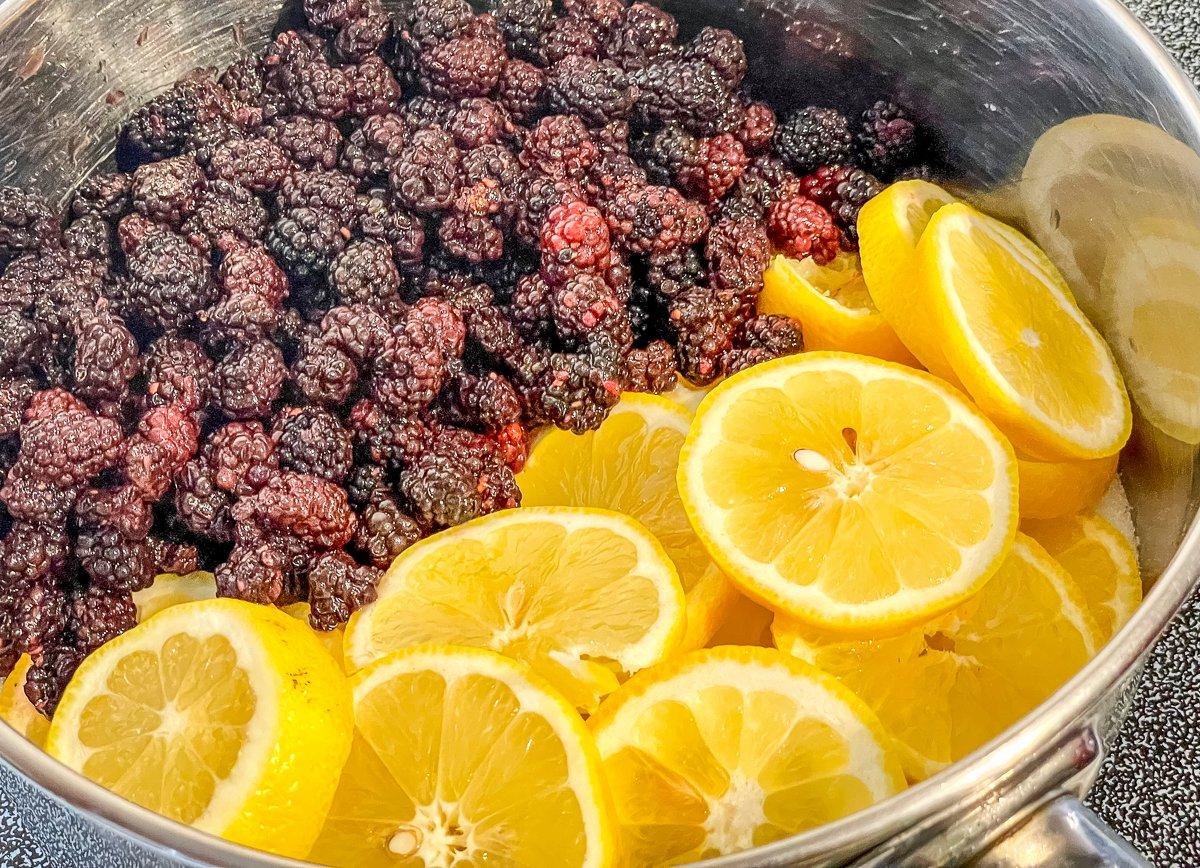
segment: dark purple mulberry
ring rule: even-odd
[[[438,212],[451,207],[458,191],[461,171],[461,154],[450,135],[441,129],[423,128],[413,133],[405,148],[390,168],[389,183],[398,203],[404,207],[417,212]]]
[[[330,343],[321,340],[309,339],[302,344],[299,354],[290,371],[290,375],[297,389],[310,403],[330,407],[339,406],[349,399],[359,381],[359,371],[352,358],[342,350]]]
[[[705,61],[693,60],[660,59],[631,74],[631,81],[640,90],[638,109],[644,120],[651,123],[675,123],[696,134],[706,136],[735,132],[742,122],[743,112],[739,99],[714,67]]]
[[[864,112],[857,140],[858,149],[867,165],[879,176],[889,178],[902,168],[915,162],[919,153],[918,131],[916,126],[903,109],[895,104],[887,101],[879,101]]]
[[[854,139],[847,118],[838,110],[813,106],[788,113],[779,121],[774,140],[776,150],[793,170],[801,174],[806,174],[823,166],[850,162],[853,155]]]
[[[276,418],[270,434],[275,443],[280,466],[288,470],[320,477],[339,484],[349,471],[353,460],[351,435],[332,413],[319,408],[304,408],[285,408]]]
[[[299,115],[278,120],[264,130],[264,135],[281,148],[290,161],[301,168],[332,170],[338,165],[345,139],[336,125],[328,121]]]
[[[89,403],[120,400],[128,391],[128,383],[140,370],[137,342],[120,319],[103,310],[79,310],[75,330],[75,345],[73,362],[74,392]]]
[[[218,488],[236,497],[248,496],[258,491],[279,471],[280,461],[272,437],[267,434],[261,422],[256,420],[247,422],[231,422],[216,431],[205,445],[205,456],[213,484]]]
[[[333,483],[315,476],[285,471],[273,477],[257,494],[239,500],[233,507],[233,516],[236,521],[265,533],[273,532],[291,534],[309,545],[327,549],[343,547],[351,538],[355,524],[355,517],[349,506],[344,489]]]
[[[137,625],[137,610],[130,590],[106,588],[94,585],[86,590],[73,596],[70,602],[69,627],[80,650],[88,654]]]
[[[155,566],[154,560],[144,539],[131,540],[115,528],[104,528],[94,531],[81,531],[76,542],[75,553],[83,570],[88,574],[94,587],[110,591],[136,591],[149,586],[153,582]]]
[[[678,34],[678,24],[674,17],[665,11],[645,2],[636,2],[626,10],[620,23],[610,27],[604,41],[605,55],[628,71],[640,68],[656,58],[669,53]]]
[[[329,631],[344,623],[356,611],[376,599],[376,583],[380,576],[380,570],[372,566],[359,566],[353,559],[341,552],[332,552],[319,556],[308,577],[310,609],[310,623],[316,630]]]
[[[141,166],[133,173],[131,188],[132,203],[135,209],[152,220],[177,228],[195,209],[206,182],[204,173],[191,156],[181,156]]]
[[[420,526],[402,509],[396,499],[381,490],[377,495],[369,497],[357,513],[357,523],[352,543],[352,548],[378,569],[387,569],[394,559],[423,536]]]
[[[400,475],[400,488],[419,522],[438,527],[451,527],[492,512],[517,506],[520,502],[520,493],[510,468],[504,463],[494,442],[485,437],[459,429],[448,428],[440,431],[430,446],[415,459]]]
[[[73,195],[71,203],[71,213],[77,217],[89,214],[95,214],[109,221],[114,221],[127,214],[131,206],[131,176],[122,172],[100,172],[92,175],[80,182]]]
[[[329,271],[329,280],[342,304],[350,305],[357,304],[369,305],[384,310],[394,309],[399,300],[402,281],[390,248],[380,241],[360,240],[352,243],[334,259]]]
[[[683,49],[683,55],[686,59],[705,61],[717,70],[730,88],[736,90],[741,84],[748,70],[748,63],[742,40],[729,30],[711,27],[703,27]]]
[[[547,91],[551,110],[562,113],[579,115],[592,126],[603,126],[611,121],[628,119],[639,93],[630,83],[624,71],[614,63],[571,54],[555,64],[549,71]]]
[[[541,69],[523,60],[510,59],[503,65],[496,92],[496,98],[509,112],[517,122],[528,122],[541,106],[546,85],[546,75]]]
[[[476,37],[460,36],[438,45],[422,55],[420,63],[421,82],[426,92],[434,96],[453,100],[487,96],[496,88],[506,57],[502,46],[490,40]]]
[[[150,328],[163,331],[180,328],[192,321],[195,315],[215,301],[216,287],[211,278],[209,265],[183,237],[171,232],[158,232],[147,235],[128,261],[129,279],[127,287],[127,312]]]
[[[331,211],[321,208],[300,207],[286,210],[269,230],[265,240],[266,247],[289,275],[298,280],[303,280],[323,273],[337,254],[344,248],[349,232]]]
[[[268,341],[263,340],[236,348],[216,367],[213,390],[215,404],[229,416],[235,419],[265,418],[271,415],[272,405],[279,397],[287,372],[283,357],[278,347]]]
[[[448,363],[462,354],[465,335],[465,326],[460,313],[451,305],[439,299],[428,298],[421,300],[392,332],[375,362],[372,379],[373,396],[383,410],[400,415],[419,410],[431,403],[446,381]]]

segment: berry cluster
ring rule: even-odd
[[[261,52],[217,74],[198,70],[134,112],[119,133],[115,166],[80,183],[62,220],[37,194],[0,188],[0,673],[26,652],[34,659],[26,692],[48,714],[83,656],[135,623],[132,595],[161,572],[212,569],[220,594],[266,604],[307,598],[316,628],[331,629],[372,598],[379,571],[423,535],[521,502],[513,474],[524,463],[528,430],[545,423],[580,432],[599,426],[624,390],[669,391],[680,374],[699,385],[803,346],[795,323],[755,312],[763,273],[773,249],[826,261],[853,244],[857,211],[885,180],[926,174],[917,127],[896,105],[877,103],[855,124],[833,109],[809,108],[783,116],[747,95],[745,51],[733,33],[708,27],[681,44],[673,16],[647,3],[501,0],[479,15],[463,0],[418,0],[394,20],[377,0],[303,0],[310,31],[283,31]]]

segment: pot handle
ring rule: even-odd
[[[1036,868],[1067,865],[1085,868],[1108,866],[1115,868],[1149,868],[1150,864],[1135,848],[1116,833],[1098,816],[1074,795],[1063,792],[1043,803],[1023,822],[976,859],[972,864],[981,868]]]

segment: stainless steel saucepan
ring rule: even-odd
[[[1121,358],[1139,410],[1138,427],[1121,470],[1140,533],[1148,595],[1140,611],[1094,660],[1051,699],[994,741],[932,779],[852,817],[718,863],[727,866],[820,864],[943,865],[978,858],[995,865],[1140,864],[1140,858],[1078,802],[1122,718],[1142,660],[1200,576],[1200,529],[1194,524],[1193,466],[1200,434],[1200,365],[1157,324],[1200,321],[1200,232],[1200,100],[1183,73],[1116,0],[946,0],[670,0],[686,34],[704,24],[731,27],[746,39],[754,87],[776,105],[819,103],[853,107],[884,91],[912,108],[932,132],[951,178],[999,216],[1022,223],[1055,258],[1086,308],[1104,326]],[[31,185],[58,197],[109,155],[115,127],[133,107],[196,66],[220,66],[265,43],[274,29],[298,20],[294,8],[280,10],[276,0],[104,0],[0,0],[0,183]],[[87,864],[124,864],[131,847],[155,864],[291,865],[296,863],[241,848],[135,807],[54,762],[7,727],[0,726],[0,757],[39,789],[31,789],[29,812],[37,814],[42,791],[64,803],[114,849],[80,856]]]

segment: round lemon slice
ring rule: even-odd
[[[864,206],[858,220],[861,265],[866,285],[874,304],[905,345],[927,369],[951,383],[956,383],[955,375],[941,349],[939,336],[924,305],[914,299],[914,290],[918,288],[918,244],[932,218],[942,208],[959,200],[937,185],[922,181],[907,181],[891,185]]]
[[[685,599],[675,568],[656,539],[632,518],[604,510],[560,507],[530,507],[493,514],[425,539],[402,553],[378,584],[378,600],[358,611],[348,623],[343,641],[347,667],[351,672],[399,649],[429,642],[489,648],[530,664],[581,709],[593,710],[602,696],[617,688],[620,678],[662,660],[678,647],[685,629]]]
[[[731,378],[712,392],[695,419],[681,458],[679,485],[691,521],[719,565],[746,593],[771,608],[830,629],[864,632],[919,622],[948,609],[976,592],[1000,564],[1016,531],[1017,473],[1013,450],[991,423],[952,389],[924,372],[864,357],[832,353],[810,353],[763,364]]]
[[[43,747],[49,727],[49,721],[38,712],[26,696],[24,689],[27,675],[32,662],[28,654],[22,654],[0,689],[0,718],[28,740],[39,747]]]
[[[1023,519],[1052,519],[1088,510],[1095,506],[1115,477],[1119,458],[1117,454],[1103,458],[1089,460],[1044,462],[1017,454],[1018,462],[1020,513]]]
[[[1106,642],[1127,622],[1142,601],[1142,588],[1136,552],[1120,531],[1104,518],[1094,514],[1084,514],[1022,523],[1022,530],[1044,547],[1064,568],[1081,590],[1087,602],[1089,611],[1099,628],[1099,642]]]
[[[210,599],[216,596],[215,578],[211,572],[197,571],[189,574],[159,574],[149,587],[133,592],[138,621],[142,622],[165,609],[182,603]]]
[[[789,316],[802,324],[805,348],[811,350],[835,350],[858,353],[914,366],[918,363],[876,307],[866,287],[858,255],[842,253],[826,266],[819,265],[811,258],[796,260],[780,255],[775,256],[764,275],[764,289],[758,301],[758,313]]]
[[[598,429],[579,435],[554,428],[541,436],[531,450],[525,467],[517,477],[525,506],[570,506],[608,509],[630,515],[655,535],[676,567],[687,598],[687,630],[682,646],[691,649],[703,646],[715,630],[736,594],[728,580],[723,576],[692,529],[680,499],[676,481],[679,454],[691,422],[692,412],[665,397],[628,393]]]
[[[920,297],[930,308],[923,312],[937,323],[941,347],[957,378],[980,407],[1026,455],[1051,460],[1099,458],[1116,453],[1130,436],[1132,420],[1127,392],[1107,344],[1076,305],[1064,280],[1046,256],[1025,235],[964,204],[951,204],[936,212],[919,243]]]
[[[632,865],[680,864],[742,851],[854,813],[899,791],[904,785],[900,767],[876,718],[864,704],[832,678],[773,649],[726,647],[695,652],[637,675],[607,700],[589,723],[596,737],[606,777],[614,794],[624,853]]]
[[[483,649],[423,646],[385,657],[352,677],[356,730],[353,745],[328,818],[308,858],[323,865],[375,868],[496,864],[516,866],[607,866],[614,863],[614,823],[594,741],[572,706],[525,666]]]
[[[1081,590],[1054,559],[1029,538],[1019,534],[1008,559],[978,595],[944,616],[895,635],[857,640],[819,630],[779,617],[772,628],[778,647],[811,663],[834,676],[871,706],[895,741],[909,779],[923,780],[982,745],[1041,703],[1089,660],[1099,646],[1098,631]]]
[[[273,608],[225,598],[175,605],[101,647],[84,661],[66,689],[46,738],[47,753],[126,799],[177,820],[242,844],[296,858],[306,856],[328,808],[349,749],[353,724],[350,692],[343,674],[302,623]]]

